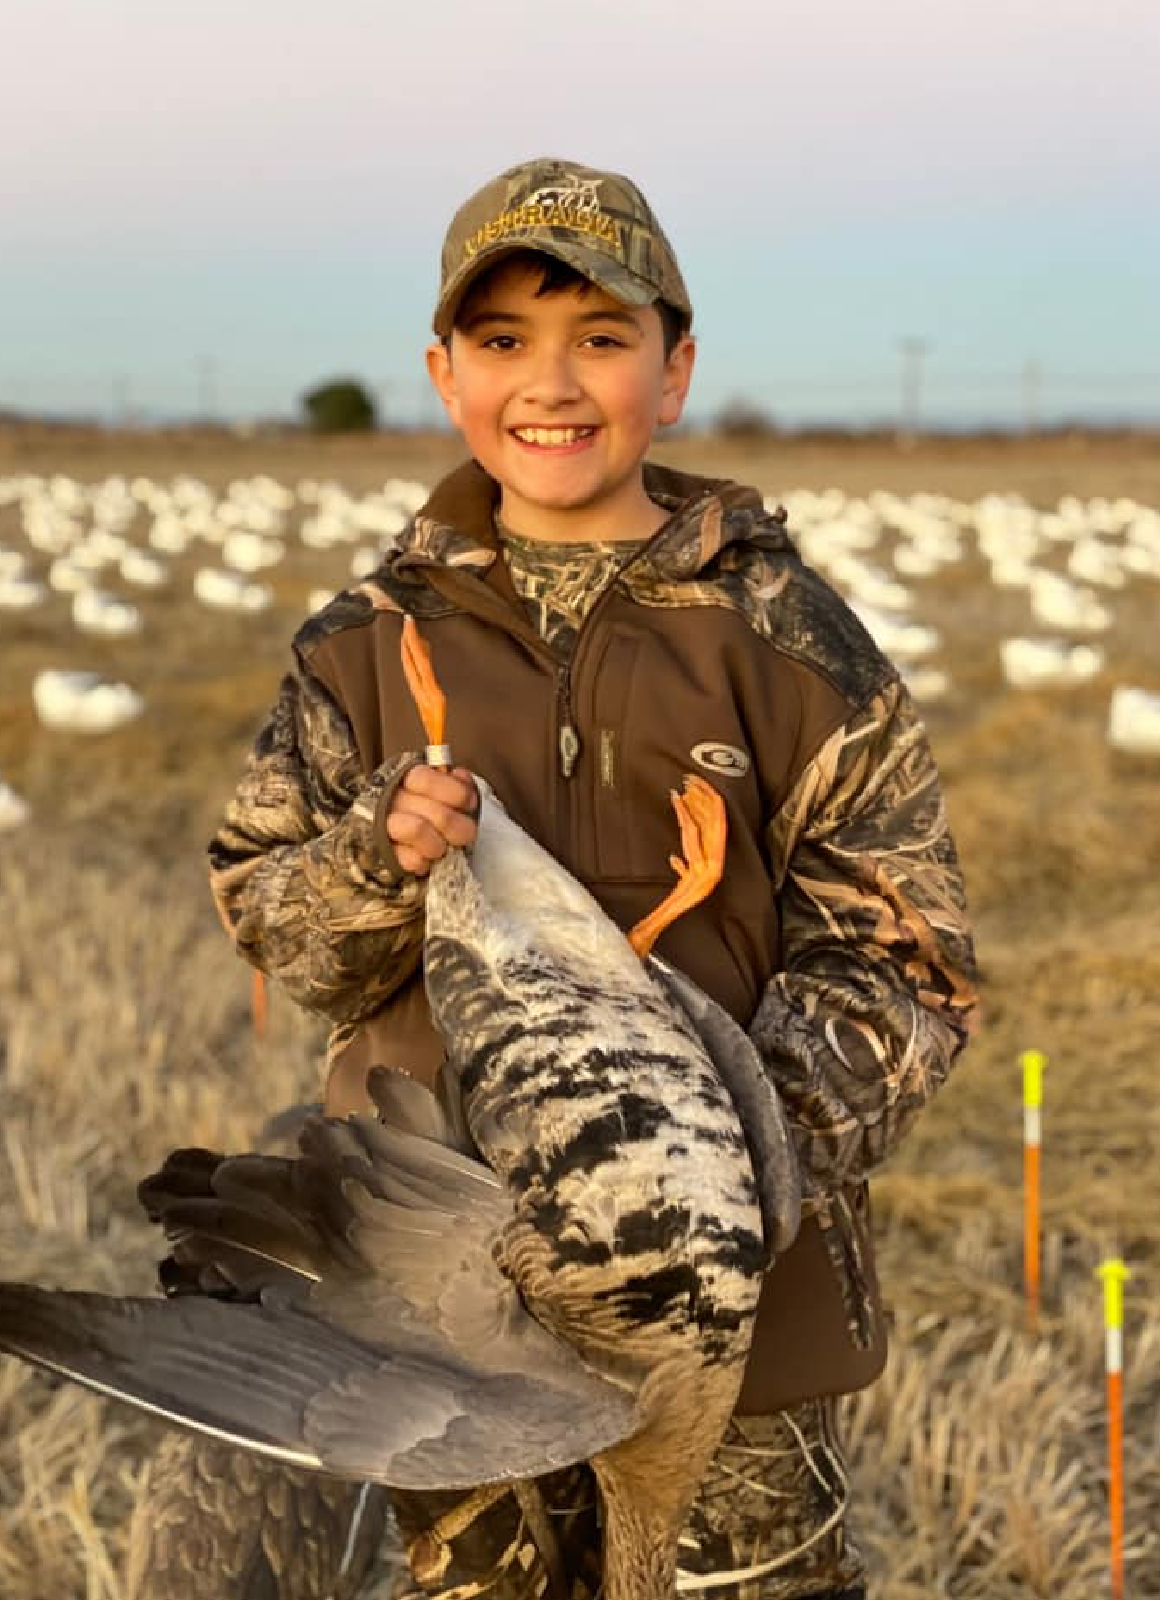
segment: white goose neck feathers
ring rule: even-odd
[[[451,939],[468,946],[491,963],[537,952],[546,961],[566,967],[581,963],[585,971],[603,970],[631,988],[647,987],[649,979],[624,936],[589,893],[560,863],[511,820],[492,790],[477,777],[481,800],[477,839],[470,852],[450,851],[432,870],[427,891],[426,920],[428,940]]]

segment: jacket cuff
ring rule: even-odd
[[[369,876],[386,887],[393,887],[411,876],[400,866],[394,846],[387,833],[386,818],[400,784],[412,768],[423,763],[423,754],[409,750],[389,758],[373,773],[352,805],[349,814],[352,831],[352,848],[359,865]]]

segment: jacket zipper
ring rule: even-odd
[[[559,719],[558,745],[561,775],[565,780],[572,777],[581,748],[581,742],[573,722],[570,698],[570,685],[566,669],[562,669],[558,677]]]
[[[590,631],[590,624],[612,594],[616,583],[628,569],[647,554],[655,539],[655,534],[618,568],[613,578],[602,591],[577,630],[576,640],[569,660],[559,669],[557,684],[558,716],[558,751],[561,776],[566,780],[572,779],[582,747],[573,719],[571,692],[572,671],[580,652],[582,637]]]

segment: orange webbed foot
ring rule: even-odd
[[[413,618],[408,615],[403,620],[401,646],[402,667],[407,684],[420,716],[428,741],[427,760],[432,765],[450,766],[450,754],[445,743],[446,699],[434,674],[429,648],[423,639]]]
[[[683,914],[705,900],[718,884],[723,873],[727,835],[727,812],[723,798],[715,788],[697,775],[686,775],[683,792],[673,791],[671,797],[680,830],[683,858],[675,855],[669,859],[679,881],[657,907],[630,930],[627,937],[634,950],[643,959],[650,951],[662,932]]]

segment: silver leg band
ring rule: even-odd
[[[445,767],[449,768],[452,764],[450,745],[445,744],[428,745],[425,754],[426,764],[436,767]]]

